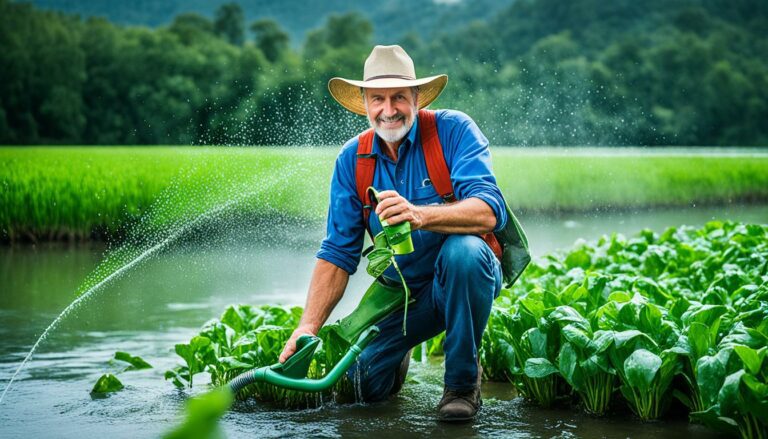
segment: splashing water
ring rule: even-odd
[[[0,396],[1,404],[19,373],[31,359],[39,346],[60,323],[83,303],[90,299],[106,285],[170,245],[189,232],[206,223],[217,219],[230,210],[261,195],[283,181],[287,180],[302,169],[302,164],[297,164],[270,181],[260,180],[256,189],[236,193],[235,197],[222,204],[215,205],[202,213],[197,214],[190,220],[184,220],[188,215],[181,214],[179,219],[171,221],[150,237],[149,242],[160,241],[141,252],[131,250],[129,245],[115,249],[93,273],[88,276],[78,291],[78,297],[63,310],[42,333],[15,371]],[[138,224],[134,227],[129,236],[136,240],[147,242],[146,238],[139,240],[140,236],[147,233],[153,225],[151,219],[161,217],[174,207],[172,200],[173,192],[179,192],[179,186],[173,186]],[[125,259],[128,254],[131,259],[116,267],[115,261]],[[201,193],[207,198],[210,193],[204,188]]]

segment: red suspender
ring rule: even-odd
[[[428,173],[433,186],[438,194],[442,197],[445,202],[450,203],[456,201],[453,191],[450,177],[450,173],[444,158],[443,150],[437,132],[435,112],[427,110],[419,110],[419,121],[421,136],[421,141]]]
[[[437,132],[435,112],[427,110],[419,110],[419,123],[421,131],[421,141],[428,173],[431,182],[436,191],[443,199],[447,203],[457,202],[454,194],[450,177],[450,172],[445,161],[444,153]],[[502,254],[502,249],[497,239],[493,233],[489,232],[481,237],[489,246],[497,257],[500,259]]]
[[[370,234],[368,227],[370,214],[372,209],[372,202],[367,190],[372,184],[374,175],[376,160],[371,154],[374,135],[374,129],[369,129],[359,135],[359,142],[357,152],[357,158],[355,175],[356,179],[356,189],[363,206],[363,212],[364,225]]]

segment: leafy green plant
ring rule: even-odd
[[[103,394],[115,392],[121,390],[125,387],[120,380],[112,374],[107,373],[101,376],[97,381],[91,391],[91,394]]]
[[[738,432],[743,439],[765,439],[768,435],[768,347],[764,346],[759,349],[755,349],[742,345],[735,345],[730,348],[740,360],[742,367],[725,377],[716,395],[716,403],[705,410],[692,413],[693,418],[713,427],[728,432]]]
[[[549,315],[549,319],[559,323],[562,340],[557,364],[559,372],[568,384],[578,393],[586,411],[591,414],[600,415],[604,414],[609,408],[616,381],[616,371],[609,363],[606,352],[613,342],[613,335],[611,331],[598,330],[593,332],[590,322],[579,314],[576,310],[568,306],[560,306]]]
[[[548,305],[559,301],[556,296],[546,292],[541,294],[534,292],[519,300],[520,306],[515,308],[515,313],[506,319],[507,323],[507,329],[511,337],[509,340],[516,359],[516,367],[512,369],[513,382],[523,396],[533,400],[543,407],[550,407],[558,396],[559,383],[560,379],[555,364],[556,358],[559,351],[559,335],[557,331],[557,326],[551,324],[545,317]]]
[[[101,376],[97,381],[91,391],[91,396],[101,397],[107,394],[122,390],[124,386],[120,380],[112,373],[108,373]],[[129,365],[120,371],[121,372],[152,368],[152,366],[140,357],[132,355],[126,352],[119,351],[114,353],[114,358],[109,361],[113,363],[117,361],[124,364],[126,363]]]
[[[300,307],[286,308],[265,305],[260,307],[240,305],[228,307],[219,319],[213,319],[205,324],[198,335],[192,337],[189,343],[176,345],[176,352],[186,363],[166,372],[165,377],[179,387],[192,387],[194,375],[205,372],[209,374],[213,386],[222,386],[245,371],[277,363],[281,351],[300,319],[302,311]],[[324,396],[313,397],[301,392],[281,388],[267,383],[258,382],[244,388],[236,397],[243,399],[253,397],[260,401],[273,403],[286,407],[316,406]],[[338,362],[349,346],[331,330],[330,325],[323,328],[318,335],[323,341],[322,346],[316,353],[308,373],[309,378],[321,378]],[[327,396],[345,397],[354,394],[352,385],[344,377]]]

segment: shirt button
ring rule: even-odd
[[[404,180],[400,180],[400,184],[404,184]]]

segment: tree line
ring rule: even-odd
[[[169,25],[155,29],[118,26],[104,20],[38,10],[32,5],[0,0],[0,144],[266,144],[339,144],[368,125],[364,118],[347,113],[329,97],[325,84],[333,76],[361,78],[363,61],[374,44],[402,44],[414,58],[419,76],[444,72],[450,76],[448,88],[432,107],[459,109],[473,116],[494,145],[768,145],[768,41],[761,29],[768,28],[768,6],[755,0],[603,1],[518,0],[491,20],[471,22],[423,41],[416,30],[394,41],[374,41],[374,24],[357,12],[330,16],[322,27],[309,32],[300,47],[294,48],[286,31],[275,21],[263,19],[247,23],[237,2],[221,5],[212,20],[194,13],[180,14]]]

